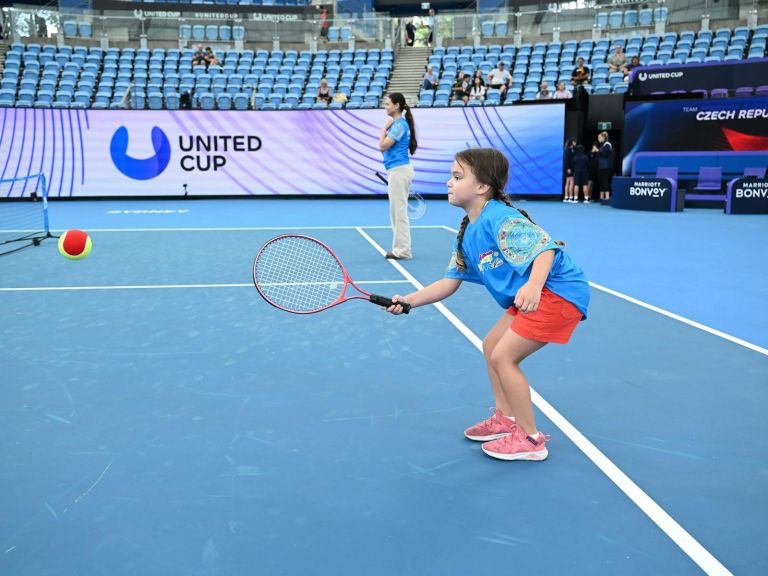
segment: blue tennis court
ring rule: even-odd
[[[95,244],[90,257],[74,263],[59,256],[53,240],[0,259],[1,375],[0,572],[3,576],[86,575],[399,574],[470,574],[501,571],[539,575],[766,574],[768,563],[761,544],[768,539],[768,419],[768,283],[762,266],[768,231],[762,216],[727,217],[711,209],[662,214],[547,202],[521,203],[539,224],[562,241],[593,283],[590,315],[567,346],[549,345],[523,365],[534,391],[539,429],[553,436],[545,462],[502,462],[487,457],[461,431],[485,417],[493,401],[479,342],[501,312],[482,287],[466,284],[446,302],[395,318],[366,303],[353,302],[304,318],[267,306],[251,285],[252,257],[269,238],[293,229],[330,244],[361,288],[383,294],[406,293],[443,276],[462,214],[442,200],[428,200],[428,212],[413,227],[414,260],[394,262],[382,258],[391,241],[386,200],[198,200],[51,203],[51,228],[88,230]]]

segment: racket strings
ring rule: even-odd
[[[335,257],[321,244],[309,238],[297,237],[284,237],[273,241],[262,251],[256,264],[254,277],[261,292],[268,301],[281,308],[299,312],[308,312],[320,309],[337,301],[341,295],[345,285],[344,272]]]

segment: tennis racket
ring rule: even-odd
[[[272,238],[261,248],[254,261],[253,276],[255,286],[259,293],[269,304],[283,311],[299,314],[310,314],[322,311],[350,300],[366,300],[378,305],[388,307],[396,304],[390,298],[369,293],[356,286],[339,259],[330,248],[318,240],[308,236],[288,234]],[[410,311],[410,304],[399,302],[406,314]],[[350,286],[360,294],[346,295]]]
[[[414,220],[421,218],[426,213],[427,207],[425,199],[417,192],[410,192],[408,198],[408,215],[409,219]],[[375,174],[385,185],[388,185],[388,180],[380,172],[376,171]]]

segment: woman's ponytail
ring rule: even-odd
[[[404,116],[409,126],[410,133],[409,150],[410,154],[414,155],[417,148],[417,142],[415,125],[414,120],[410,107],[406,103],[404,110]]]

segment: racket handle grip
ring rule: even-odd
[[[375,304],[386,307],[390,307],[396,303],[391,299],[387,297],[374,294],[371,294],[369,297],[370,301]],[[402,306],[404,314],[408,314],[411,308],[411,305],[404,302],[396,302]]]

